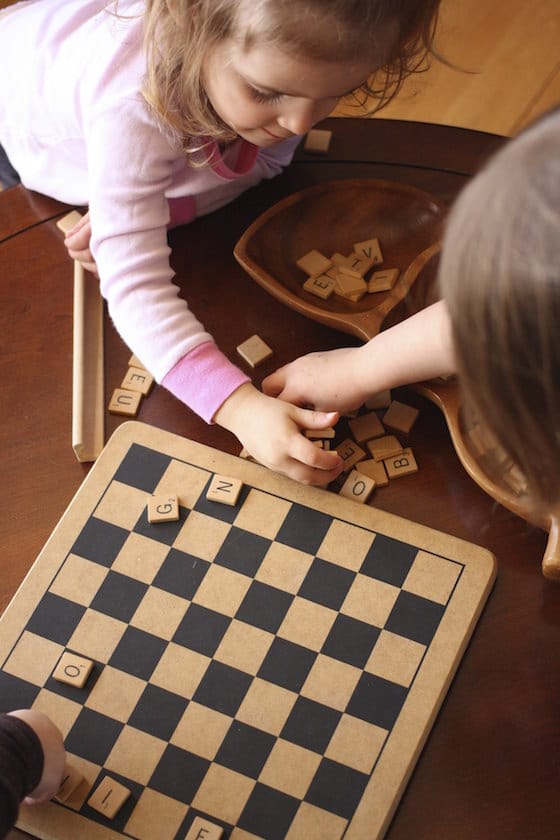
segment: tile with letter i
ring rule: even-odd
[[[88,805],[110,819],[113,819],[124,804],[130,795],[130,791],[118,782],[106,775],[88,800]]]
[[[235,506],[239,497],[243,485],[241,480],[221,475],[215,474],[211,481],[206,494],[206,498],[211,501],[217,502],[231,506]]]
[[[174,521],[179,520],[179,504],[177,495],[163,494],[151,496],[148,505],[148,520],[149,524]]]

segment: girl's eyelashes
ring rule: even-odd
[[[282,94],[278,92],[266,92],[250,86],[248,86],[250,94],[254,101],[261,104],[274,104],[280,101]]]

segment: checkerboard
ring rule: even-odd
[[[490,590],[495,574],[494,558],[481,548],[316,488],[303,487],[260,466],[136,422],[128,422],[114,434],[59,523],[0,622],[0,710],[32,706],[49,714],[62,730],[70,761],[86,779],[68,801],[21,809],[19,826],[39,837],[53,840],[128,837],[144,840],[183,840],[197,814],[219,824],[232,839],[296,840],[377,838],[385,832]],[[127,787],[132,794],[112,821],[86,804],[91,791],[106,774]],[[54,681],[52,673],[65,650],[93,659],[95,667],[83,690]],[[244,487],[234,508],[206,500],[205,491],[215,473],[242,479]],[[147,500],[155,492],[179,495],[179,521],[149,524]]]

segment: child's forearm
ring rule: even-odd
[[[455,362],[451,337],[450,323],[444,301],[439,301],[391,328],[380,333],[359,349],[356,358],[357,366],[354,374],[359,391],[363,394],[371,394],[402,385],[420,381],[455,372]]]

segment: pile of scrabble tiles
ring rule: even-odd
[[[346,256],[335,251],[329,258],[314,248],[296,260],[296,264],[307,277],[303,285],[304,290],[324,301],[335,295],[354,302],[360,301],[365,295],[389,291],[394,287],[399,275],[399,270],[395,268],[376,269],[384,260],[379,241],[376,237],[367,240],[354,243],[352,253]]]

